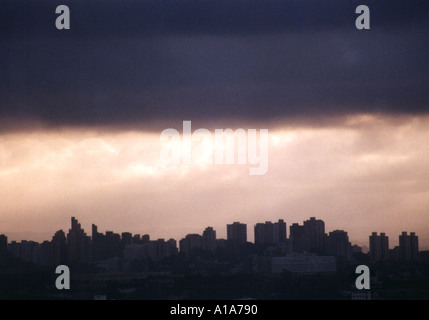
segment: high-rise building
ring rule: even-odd
[[[211,227],[207,227],[204,231],[202,237],[203,245],[203,249],[210,252],[215,252],[216,250],[216,231]]]
[[[319,220],[312,216],[309,220],[304,221],[304,230],[306,245],[306,251],[310,252],[319,253],[326,251],[326,242],[325,225],[323,221]]]
[[[39,243],[32,241],[28,241],[24,240],[22,241],[21,242],[21,260],[25,262],[36,263],[37,263],[37,259],[38,249]]]
[[[66,263],[67,255],[67,243],[66,236],[63,230],[58,230],[54,235],[52,239],[53,248],[54,254],[54,264],[57,265],[65,264]]]
[[[88,237],[76,219],[73,216],[71,219],[72,226],[67,235],[67,249],[68,261],[71,263],[87,263],[90,261],[91,251],[91,240],[89,236]]]
[[[41,266],[54,266],[55,262],[55,255],[54,246],[53,242],[47,241],[45,241],[39,245],[38,248],[37,262],[35,263]]]
[[[389,258],[389,240],[388,235],[387,237],[385,233],[380,233],[381,254],[381,260],[384,261],[388,260]]]
[[[235,222],[232,224],[228,224],[227,227],[227,240],[234,245],[238,245],[238,246],[246,243],[247,241],[247,225],[239,222]]]
[[[7,253],[8,239],[6,235],[1,234],[0,237],[0,257],[5,256]]]
[[[290,227],[290,239],[292,243],[292,251],[297,253],[301,253],[305,251],[305,237],[304,226],[300,225],[297,223],[293,223]]]
[[[98,232],[98,228],[97,226],[93,224],[92,227],[92,261],[101,261],[106,259],[107,257],[107,247],[106,238],[103,234]]]
[[[176,256],[178,254],[177,241],[174,239],[169,239],[167,242],[169,246],[170,252],[170,256]]]
[[[121,243],[121,237],[119,234],[115,233],[112,231],[107,231],[106,234],[106,240],[107,254],[107,258],[120,257],[122,256]]]
[[[375,262],[385,261],[389,259],[389,238],[384,234],[386,233],[381,233],[378,236],[376,232],[373,232],[371,236],[369,238],[370,248],[370,252],[369,252],[371,260]]]
[[[417,261],[418,257],[419,248],[418,245],[418,236],[413,232],[411,232],[409,236],[406,231],[401,233],[403,234],[399,236],[399,260],[403,262]]]
[[[419,257],[419,249],[418,236],[416,236],[415,232],[411,232],[410,235],[410,242],[411,256],[411,260],[413,261],[417,261]]]
[[[188,234],[185,238],[181,239],[179,243],[180,248],[180,252],[184,254],[189,257],[191,255],[198,249],[203,249],[203,238],[201,235],[197,234]]]
[[[331,232],[330,232],[328,236],[328,247],[327,249],[329,254],[338,257],[344,258],[348,260],[351,259],[351,244],[349,241],[348,233],[346,231],[340,230],[335,230]]]
[[[272,244],[276,243],[274,231],[274,225],[271,221],[267,221],[264,223],[257,223],[254,228],[254,232],[255,244]]]
[[[161,260],[169,257],[173,255],[175,251],[176,245],[175,241],[172,239],[166,242],[164,239],[159,239],[155,241],[151,241],[145,244],[144,246],[150,244],[155,244],[157,250],[156,255],[156,257],[152,257],[153,262],[154,261]]]
[[[132,243],[132,234],[128,232],[123,232],[121,236],[121,239],[124,246],[129,245],[133,244]]]
[[[287,237],[287,226],[283,219],[279,219],[278,222],[274,223],[274,231],[276,243],[281,243],[286,241]]]
[[[21,259],[21,243],[20,243],[16,241],[12,241],[8,246],[8,250],[11,255],[16,258]]]
[[[132,243],[135,244],[141,244],[142,242],[140,234],[135,234],[134,236],[133,234]]]
[[[144,234],[141,239],[142,243],[146,243],[150,241],[150,235],[146,234]]]
[[[274,223],[267,221],[264,223],[260,223],[256,224],[254,228],[255,244],[276,244],[281,243],[286,241],[286,223],[281,218],[278,222]]]

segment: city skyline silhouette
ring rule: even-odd
[[[359,298],[352,285],[356,264],[368,265],[374,275],[374,296],[387,299],[428,297],[429,207],[429,178],[428,1],[414,0],[401,1],[377,0],[366,5],[351,1],[240,0],[80,1],[62,5],[53,0],[23,2],[6,0],[0,14],[0,70],[0,297],[63,298],[51,285],[52,269],[58,263],[69,263],[75,272],[75,289],[64,298],[139,298],[182,299],[224,297],[232,299]]]
[[[213,240],[227,241],[231,241],[234,237],[232,230],[235,225],[243,227],[241,230],[235,231],[240,233],[239,240],[240,244],[250,243],[254,244],[275,245],[287,241],[290,248],[288,253],[294,253],[298,252],[303,253],[320,252],[312,250],[311,246],[304,250],[303,244],[297,244],[293,242],[303,241],[293,236],[293,232],[304,232],[305,223],[318,222],[322,225],[318,227],[319,231],[319,244],[313,246],[323,246],[321,242],[326,242],[329,236],[334,236],[342,233],[350,247],[354,246],[356,250],[372,255],[376,254],[370,252],[371,247],[374,246],[374,237],[379,237],[378,233],[383,236],[386,242],[383,260],[390,260],[389,245],[389,236],[380,231],[374,231],[369,236],[368,246],[361,247],[354,243],[350,242],[346,230],[334,230],[330,232],[325,232],[325,221],[311,217],[303,222],[302,226],[295,222],[289,225],[289,233],[287,228],[288,224],[282,218],[275,222],[267,221],[258,223],[253,227],[254,241],[248,240],[247,224],[237,221],[226,225],[227,233],[227,239],[216,237],[216,231],[213,227],[207,226],[200,234],[196,233],[191,233],[180,239],[168,238],[168,242],[173,241],[172,248],[179,253],[183,253],[178,243],[185,240],[190,236],[204,236],[207,231],[211,232]],[[77,232],[88,238],[88,246],[94,245],[97,240],[98,235],[106,236],[108,235],[116,237],[116,241],[121,242],[125,245],[139,244],[151,241],[166,241],[163,238],[151,239],[150,234],[135,234],[125,231],[121,233],[117,233],[112,230],[106,230],[104,234],[100,233],[97,225],[92,224],[92,234],[88,236],[84,229],[75,217],[71,217],[71,228],[66,232],[62,229],[58,230],[53,236],[51,242],[60,234],[66,240],[72,232]],[[16,244],[29,242],[35,245],[39,245],[40,243],[28,239],[19,241],[8,241],[7,234],[2,234],[3,245]],[[401,236],[407,236],[408,232],[403,230],[398,236],[399,238],[398,245],[401,246]],[[409,231],[410,235],[416,236],[417,250],[416,255],[419,252],[418,237],[415,232]],[[207,250],[201,241],[201,249]],[[323,250],[324,254],[329,254],[325,247]],[[46,238],[42,243],[50,242]],[[269,231],[263,228],[270,227]],[[281,230],[279,230],[279,224],[281,224]],[[393,245],[393,249],[399,247]],[[10,251],[10,245],[7,249]],[[89,258],[88,262],[93,259]]]

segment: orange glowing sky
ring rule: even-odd
[[[249,165],[163,165],[160,160],[160,130],[92,128],[78,127],[4,132],[0,134],[0,233],[8,234],[9,240],[48,240],[57,229],[68,230],[70,217],[75,216],[89,234],[91,223],[97,224],[100,231],[112,230],[116,232],[148,233],[153,238],[174,238],[178,240],[189,233],[201,233],[206,226],[214,226],[219,238],[226,238],[226,224],[237,220],[248,224],[248,238],[253,241],[253,227],[255,223],[284,218],[288,225],[305,220],[312,216],[324,220],[327,232],[337,229],[348,230],[351,242],[367,246],[371,231],[386,232],[390,239],[390,247],[397,245],[401,231],[416,232],[419,237],[421,248],[429,248],[429,116],[358,115],[327,119],[326,124],[296,123],[281,122],[269,126],[269,170],[264,176],[249,176]],[[249,124],[241,124],[244,129],[256,127]]]

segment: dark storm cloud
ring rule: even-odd
[[[356,1],[223,1],[53,1],[15,1],[3,1],[0,19],[1,35],[0,118],[45,122],[51,125],[74,124],[91,125],[145,123],[162,120],[209,119],[225,118],[250,120],[297,116],[319,116],[363,112],[413,113],[427,112],[429,104],[428,75],[428,1],[367,1],[371,11],[371,31],[358,31],[354,26]],[[59,31],[55,29],[55,7],[60,4],[69,5],[71,12],[71,30]]]
[[[102,35],[120,35],[124,36],[150,34],[243,34],[315,29],[331,27],[348,27],[355,17],[355,8],[361,4],[370,5],[376,26],[401,24],[428,19],[428,1],[414,0],[368,0],[364,2],[355,0],[244,0],[94,0],[89,1],[85,0],[9,0],[2,1],[1,22],[1,35],[11,37],[41,34],[58,34],[52,21],[55,17],[54,10],[57,5],[68,5],[73,13],[71,36],[80,36],[96,37]]]

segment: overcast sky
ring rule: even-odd
[[[103,230],[149,233],[154,237],[179,238],[189,233],[200,233],[208,225],[215,226],[219,236],[225,236],[225,224],[238,220],[248,223],[249,238],[253,239],[253,223],[283,218],[288,223],[301,222],[312,215],[325,220],[327,231],[344,228],[355,242],[366,244],[371,231],[387,232],[395,245],[401,231],[417,231],[424,247],[429,247],[429,169],[429,39],[429,3],[425,1],[279,1],[270,0],[210,1],[49,1],[3,1],[0,14],[0,232],[18,240],[32,237],[38,240],[47,239],[57,229],[68,228],[70,215],[75,215],[87,229],[93,221]],[[194,128],[270,129],[269,170],[265,176],[250,177],[246,166],[195,166],[162,167],[159,162],[160,134],[163,129],[172,127],[180,129],[184,120],[191,120]],[[55,7],[61,4],[70,5],[72,29],[60,31],[55,28]],[[371,11],[371,30],[355,29],[355,7],[366,3]]]

